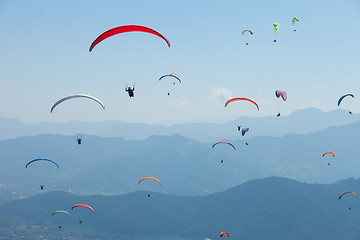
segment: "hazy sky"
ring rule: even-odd
[[[274,1],[270,0],[226,1],[40,1],[8,1],[0,0],[1,39],[0,104],[0,117],[17,118],[27,123],[33,123],[45,121],[58,122],[73,120],[95,121],[110,120],[151,123],[224,122],[243,116],[275,116],[279,110],[284,116],[298,109],[314,107],[324,111],[336,110],[338,97],[346,93],[353,93],[356,98],[343,101],[343,108],[348,108],[356,113],[360,113],[360,33],[359,29],[360,15],[360,0],[330,0]],[[144,25],[157,30],[170,40],[170,49],[162,39],[146,33],[128,33],[112,37],[97,45],[92,52],[88,51],[90,44],[102,33],[111,28],[130,24]],[[59,98],[78,93],[93,95],[102,101],[106,107],[105,111],[95,103],[87,100],[73,100],[62,104],[50,115],[50,108]],[[229,97],[249,97],[260,105],[260,112],[248,103],[235,103],[225,108],[224,103]],[[161,75],[175,73],[180,75],[182,83],[173,85],[170,79],[158,80]],[[274,96],[275,89],[288,91],[288,102],[283,102]],[[124,90],[125,85],[136,85],[135,98],[130,99]],[[281,24],[277,42],[273,43],[274,35],[273,22]],[[251,29],[255,33],[251,36],[241,36],[243,29]],[[291,22],[293,17],[299,18],[296,33]]]

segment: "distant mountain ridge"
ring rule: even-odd
[[[45,191],[55,190],[72,191],[80,194],[116,194],[127,193],[139,190],[147,190],[170,194],[189,196],[197,196],[217,192],[253,179],[271,176],[280,176],[310,183],[328,183],[351,177],[359,177],[360,167],[358,148],[358,132],[360,132],[360,121],[340,127],[331,127],[318,132],[305,134],[290,134],[280,137],[262,136],[239,140],[229,140],[236,147],[236,151],[226,145],[218,145],[212,149],[213,142],[203,143],[187,138],[177,134],[169,136],[153,136],[143,140],[134,140],[128,141],[122,138],[108,138],[84,135],[82,145],[78,145],[73,137],[67,136],[46,134],[33,137],[22,137],[6,140],[0,140],[0,163],[1,167],[0,182],[21,185],[27,188],[34,188],[33,192],[39,191],[39,184],[45,184]],[[32,159],[40,157],[50,158],[59,163],[60,169],[54,168],[45,164],[34,164],[25,169],[25,164]],[[163,183],[160,188],[157,183],[146,186],[137,184],[138,180],[146,176],[157,176]],[[335,153],[335,157],[328,155],[322,157],[323,152],[331,151]]]
[[[346,110],[339,110],[327,112],[323,112],[317,109],[312,108],[296,111],[288,116],[272,116],[257,118],[252,118],[242,117],[237,120],[222,124],[210,123],[195,123],[179,124],[167,126],[158,124],[127,123],[115,121],[95,122],[97,123],[83,122],[51,123],[44,122],[33,124],[25,124],[16,119],[10,119],[0,118],[0,139],[9,139],[24,136],[35,136],[41,134],[50,134],[73,135],[80,133],[86,135],[93,135],[101,137],[121,137],[128,140],[139,140],[144,139],[153,135],[169,135],[178,134],[201,142],[214,141],[220,138],[241,139],[241,133],[237,131],[237,126],[249,127],[250,131],[246,134],[250,137],[259,136],[281,136],[292,133],[297,134],[304,134],[319,131],[329,127],[349,124],[360,120],[360,114],[354,114],[350,115]]]
[[[357,198],[348,195],[339,202],[338,197],[343,191],[350,190],[357,191],[360,187],[360,179],[350,179],[330,184],[308,184],[284,178],[273,177],[250,181],[221,192],[199,197],[182,197],[157,193],[151,193],[151,198],[147,197],[148,192],[140,191],[118,196],[79,196],[62,192],[51,192],[25,199],[13,201],[0,207],[0,215],[8,216],[2,220],[5,224],[11,221],[13,217],[22,217],[21,225],[25,222],[38,225],[51,226],[63,225],[62,231],[77,228],[79,232],[91,230],[98,234],[113,234],[113,236],[126,236],[130,239],[140,236],[144,239],[150,239],[156,236],[159,239],[166,239],[170,237],[186,239],[202,239],[206,238],[217,239],[222,231],[227,231],[232,239],[258,239],[262,240],[303,239],[321,240],[326,239],[360,239],[360,232],[358,225],[360,218],[360,209]],[[73,214],[71,218],[52,217],[50,213],[61,208]],[[95,209],[94,215],[86,209],[79,209],[71,210],[71,206],[79,202],[88,204]],[[81,227],[78,222],[80,218],[83,222]]]

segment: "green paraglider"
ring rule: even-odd
[[[273,42],[276,42],[276,36],[278,35],[279,31],[279,23],[274,23],[273,26],[274,28],[275,38]]]

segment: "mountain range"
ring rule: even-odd
[[[0,118],[0,139],[7,139],[25,136],[34,136],[42,134],[79,135],[93,135],[101,137],[120,137],[129,140],[142,140],[154,135],[164,135],[169,136],[174,134],[178,134],[191,139],[202,142],[215,141],[222,138],[235,139],[241,139],[241,133],[237,131],[237,126],[249,127],[248,137],[261,136],[283,136],[290,133],[299,134],[304,134],[323,130],[329,127],[344,125],[356,122],[360,120],[360,114],[354,114],[350,115],[346,110],[338,110],[326,112],[313,108],[296,111],[287,116],[272,116],[256,118],[240,117],[238,119],[225,123],[191,123],[171,125],[132,123],[121,122],[117,121],[89,122],[72,121],[63,123],[56,123],[42,122],[34,124],[26,124],[16,119],[12,119]]]
[[[358,191],[360,184],[360,179],[349,179],[330,184],[310,184],[279,177],[270,177],[250,181],[223,191],[204,196],[192,197],[183,197],[151,192],[151,198],[146,195],[150,192],[138,191],[124,195],[110,196],[80,196],[68,193],[56,191],[42,194],[33,197],[17,200],[0,206],[0,213],[2,224],[11,224],[14,218],[21,219],[16,221],[19,225],[34,224],[55,228],[62,224],[62,231],[74,231],[97,235],[108,234],[129,239],[155,239],[202,239],[207,238],[218,239],[220,232],[228,232],[231,239],[257,239],[261,240],[304,239],[323,240],[340,239],[360,239],[360,233],[358,223],[360,219],[360,207],[358,199],[351,194],[346,194],[340,201],[337,196],[346,191]],[[95,210],[93,214],[89,209],[80,207],[70,210],[76,203],[84,203],[89,205]],[[73,216],[58,214],[51,217],[51,213],[59,209],[66,210]]]
[[[219,144],[211,148],[214,142],[202,143],[177,134],[169,136],[153,136],[143,140],[126,140],[122,138],[108,138],[84,135],[82,144],[78,145],[73,136],[53,135],[47,134],[35,136],[22,137],[0,141],[0,162],[1,166],[0,183],[5,184],[16,184],[28,187],[32,192],[39,193],[39,185],[45,185],[45,191],[59,190],[83,194],[121,194],[141,190],[146,190],[185,196],[198,196],[221,191],[253,179],[272,176],[285,177],[304,182],[313,183],[329,183],[342,179],[352,177],[358,177],[360,173],[360,163],[358,159],[357,142],[360,129],[360,121],[339,127],[331,127],[317,132],[305,134],[288,134],[282,137],[262,136],[239,140],[225,139],[217,139],[221,141],[229,141],[236,147],[236,151],[227,144]],[[36,162],[24,167],[31,160],[36,158],[49,158],[55,161],[61,166],[59,170],[52,164]],[[148,176],[157,177],[164,184],[150,183],[138,184],[139,179]],[[333,152],[336,157],[322,154],[329,151]]]

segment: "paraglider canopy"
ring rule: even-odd
[[[356,194],[355,193],[351,191],[349,191],[342,193],[339,197],[339,201],[345,194],[349,194],[350,192],[355,198]]]
[[[115,35],[128,32],[143,32],[152,34],[161,38],[167,43],[168,47],[170,47],[170,43],[168,39],[160,33],[150,28],[144,26],[134,25],[124,25],[126,26],[121,26],[113,28],[103,33],[96,39],[94,41],[91,45],[89,49],[89,52],[91,52],[95,46],[104,40]]]
[[[243,36],[246,32],[248,32],[252,35],[253,35],[253,31],[249,30],[244,30],[242,33]]]
[[[212,147],[213,149],[216,145],[221,144],[225,144],[230,145],[236,152],[236,149],[234,145],[228,142],[220,141],[222,142],[217,142],[212,145]]]
[[[223,237],[225,234],[228,238],[229,237],[229,233],[225,232],[221,232],[220,235],[220,237]]]
[[[326,152],[321,156],[323,157],[328,154],[333,155],[331,156],[335,157],[335,154],[332,152]]]
[[[249,128],[243,128],[242,131],[242,135],[243,137],[246,133],[247,132],[249,131]]]
[[[354,98],[354,95],[352,94],[346,94],[342,96],[341,96],[338,101],[337,105],[340,106],[340,104],[343,100],[344,98],[349,96],[353,98]]]
[[[274,32],[277,36],[279,32],[279,23],[275,23],[273,24],[274,28]]]
[[[54,214],[62,213],[68,215],[70,218],[71,216],[71,214],[66,211],[62,210],[58,210],[52,213],[52,216],[56,215]]]
[[[257,108],[259,111],[259,107],[258,104],[254,101],[248,98],[231,98],[233,99],[229,99],[225,104],[225,107],[229,104],[233,102],[240,101],[248,101],[254,104]]]
[[[39,161],[46,161],[50,162],[54,164],[60,169],[59,165],[54,161],[50,159],[42,158],[40,158],[32,160],[26,164],[25,168],[29,167],[27,166],[34,162]]]
[[[145,177],[141,179],[140,179],[138,183],[139,184],[144,180],[150,179],[153,180],[157,181],[160,185],[161,185],[161,184],[160,180],[154,177]]]
[[[275,94],[277,98],[281,97],[284,101],[287,101],[287,95],[286,91],[277,90],[276,89]]]
[[[79,203],[81,204],[77,204],[72,207],[72,209],[76,208],[77,207],[84,207],[90,209],[94,214],[94,209],[88,205],[87,204]]]
[[[294,25],[298,20],[299,22],[299,19],[295,17],[292,19],[292,24]]]
[[[57,101],[51,108],[50,112],[52,113],[55,108],[60,104],[68,100],[76,98],[87,98],[92,100],[96,102],[101,105],[101,106],[105,111],[105,107],[103,103],[98,99],[92,96],[83,94],[75,94],[77,95],[73,95],[65,97]]]
[[[176,75],[174,74],[167,74],[169,75],[164,75],[159,78],[159,81],[164,78],[167,77],[172,77],[176,79],[181,83],[181,81],[177,74]]]

